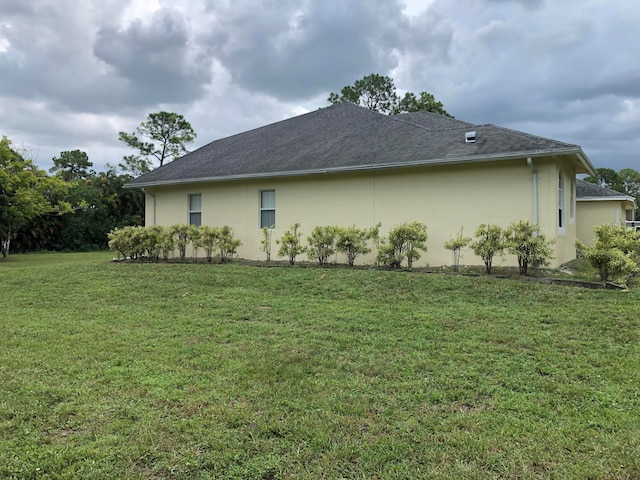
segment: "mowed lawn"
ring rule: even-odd
[[[0,263],[0,478],[94,479],[286,479],[547,478],[640,479],[640,285],[627,292],[582,289],[493,278],[334,268],[257,267],[238,265],[111,263],[109,253],[15,255]]]

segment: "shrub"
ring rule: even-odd
[[[186,257],[186,248],[190,241],[191,226],[186,224],[175,224],[170,227],[170,231],[176,247],[178,248],[179,253],[179,257],[181,261],[185,261]]]
[[[606,283],[611,277],[626,283],[629,276],[638,271],[638,257],[640,253],[640,232],[618,226],[604,224],[593,227],[596,235],[596,241],[594,247],[588,247],[577,239],[576,246],[589,261],[599,272],[600,280]]]
[[[281,257],[289,257],[289,265],[294,265],[297,255],[305,252],[306,248],[301,243],[301,239],[302,235],[299,231],[300,223],[295,223],[283,235],[280,239],[276,240],[276,244],[280,244],[280,248],[278,254]]]
[[[272,245],[273,229],[266,227],[262,228],[263,237],[261,241],[261,249],[266,255],[266,262],[269,263],[271,259]]]
[[[459,271],[459,265],[461,254],[461,249],[465,247],[473,240],[469,237],[465,237],[462,233],[463,229],[462,227],[460,231],[456,237],[452,238],[444,244],[445,248],[452,251],[452,255],[453,265],[455,272]]]
[[[481,257],[484,263],[487,274],[491,274],[493,258],[497,255],[501,255],[505,248],[504,237],[503,231],[498,225],[492,224],[482,224],[476,229],[475,234],[476,239],[470,245],[476,255]]]
[[[233,235],[233,230],[228,226],[223,226],[220,230],[220,235],[218,245],[219,250],[220,254],[220,258],[221,264],[230,261],[233,256],[237,251],[237,248],[241,245],[241,241],[239,239],[235,239]]]
[[[211,263],[212,261],[214,251],[217,250],[220,239],[221,233],[219,228],[215,227],[211,227],[203,224],[200,228],[200,235],[196,242],[197,246],[202,248],[205,250],[206,258],[207,262]]]
[[[543,266],[548,265],[553,257],[552,245],[555,242],[551,239],[547,239],[545,235],[541,233],[538,225],[532,223],[527,220],[523,220],[510,224],[505,231],[505,244],[509,253],[516,255],[518,259],[519,271],[520,275],[528,275],[528,265]]]
[[[312,231],[310,235],[307,239],[309,246],[307,249],[307,254],[310,260],[317,260],[320,266],[326,265],[330,256],[336,252],[336,239],[339,228],[335,226],[316,226]]]
[[[395,226],[389,233],[388,238],[388,244],[384,244],[379,247],[378,259],[383,265],[394,268],[400,268],[404,260],[407,259],[407,268],[411,270],[413,262],[421,257],[419,250],[426,251],[427,229],[426,225],[419,222],[413,222]]]
[[[357,256],[366,254],[371,251],[367,244],[367,240],[371,239],[373,234],[377,232],[378,227],[374,227],[371,229],[363,229],[357,228],[355,225],[347,228],[340,228],[337,230],[336,243],[336,250],[341,253],[345,254],[347,257],[348,266],[353,266]]]

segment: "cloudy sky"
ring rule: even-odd
[[[0,0],[0,135],[6,135],[19,147],[25,148],[43,169],[63,150],[86,150],[97,171],[133,152],[118,140],[118,131],[132,132],[150,113],[163,110],[181,113],[199,135],[191,150],[217,139],[326,106],[328,94],[372,72],[392,76],[400,93],[427,91],[443,102],[447,111],[460,119],[480,124],[490,123],[581,145],[596,167],[640,169],[640,10],[635,0],[228,0]]]

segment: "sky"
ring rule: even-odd
[[[97,171],[121,162],[123,156],[136,153],[117,138],[120,131],[131,132],[152,113],[162,111],[181,113],[198,134],[190,151],[215,140],[328,106],[327,95],[373,72],[392,77],[400,95],[407,91],[432,93],[455,118],[479,124],[493,124],[580,145],[596,168],[640,168],[640,9],[634,0],[292,0],[0,0],[0,135],[5,135],[46,170],[61,151],[84,150]]]

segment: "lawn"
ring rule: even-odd
[[[565,478],[632,479],[640,476],[640,285],[627,291],[591,290],[494,278],[336,268],[299,268],[238,265],[111,263],[109,253],[15,255],[0,263],[0,337],[0,478],[267,479]]]

